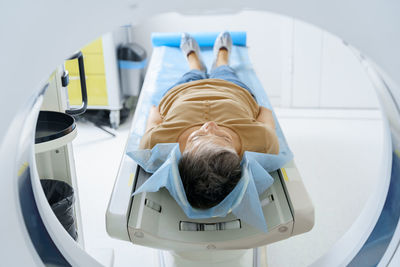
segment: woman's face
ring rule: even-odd
[[[185,150],[190,150],[194,151],[195,150],[206,143],[212,143],[224,147],[231,148],[235,150],[235,142],[234,138],[231,133],[227,130],[220,127],[214,122],[210,121],[203,124],[201,128],[191,133],[188,138],[186,143]]]

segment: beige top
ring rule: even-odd
[[[274,126],[256,121],[259,113],[259,107],[251,94],[245,89],[237,85],[227,81],[219,79],[204,79],[196,81],[190,82],[179,85],[171,89],[167,93],[162,99],[159,106],[160,113],[163,120],[160,124],[147,130],[141,140],[140,148],[151,148],[158,143],[177,143],[180,135],[190,127],[203,125],[205,122],[212,121],[216,122],[219,126],[227,127],[237,133],[241,141],[241,149],[240,156],[245,151],[250,151],[274,154],[279,154],[279,145]]]

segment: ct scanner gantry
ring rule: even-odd
[[[273,1],[224,1],[220,2],[205,0],[200,5],[192,0],[184,2],[175,0],[164,2],[126,0],[109,2],[105,1],[26,1],[22,0],[14,2],[1,2],[0,7],[1,58],[0,71],[2,78],[2,88],[0,92],[1,121],[0,125],[0,168],[2,172],[0,200],[0,210],[4,217],[0,221],[0,235],[3,242],[0,252],[2,264],[17,266],[41,266],[52,261],[64,266],[99,266],[98,262],[89,255],[67,235],[49,208],[41,190],[34,159],[34,130],[45,84],[44,78],[68,55],[103,33],[129,22],[137,23],[152,15],[164,12],[179,12],[185,14],[202,14],[234,12],[245,9],[275,12],[307,21],[337,35],[356,48],[364,55],[363,62],[376,88],[386,120],[384,154],[381,166],[381,182],[370,197],[359,217],[348,231],[328,252],[311,266],[370,266],[378,264],[382,266],[400,266],[400,229],[399,225],[400,209],[400,115],[400,15],[400,4],[395,1],[362,0],[348,1],[325,1],[309,0],[300,2],[291,0]],[[74,20],[65,20],[72,15]]]

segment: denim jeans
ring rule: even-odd
[[[178,82],[166,91],[178,85],[193,81],[204,79],[212,78],[225,80],[233,83],[247,90],[254,96],[249,88],[242,82],[240,80],[233,69],[227,65],[224,65],[217,67],[210,72],[210,74],[207,74],[206,72],[198,70],[191,70],[183,75]]]

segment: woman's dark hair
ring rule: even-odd
[[[241,176],[240,158],[235,151],[226,148],[213,145],[206,145],[195,152],[184,152],[178,164],[180,174],[187,198],[192,207],[204,209],[210,208],[216,205],[224,199],[235,187]]]

